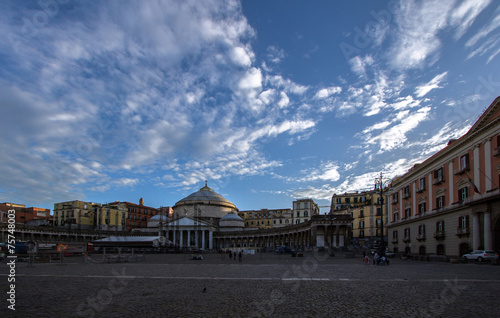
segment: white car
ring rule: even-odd
[[[463,255],[462,258],[462,262],[466,262],[470,260],[475,260],[479,262],[486,260],[496,261],[499,257],[498,253],[492,250],[476,250],[468,254]]]

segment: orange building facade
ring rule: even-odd
[[[404,175],[396,178],[392,181],[392,189],[389,193],[388,212],[389,222],[387,226],[389,246],[393,250],[407,254],[460,256],[472,250],[481,249],[489,249],[500,250],[500,96],[488,108],[465,135],[456,140],[450,140],[446,147],[422,163],[415,166]]]

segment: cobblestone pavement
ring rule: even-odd
[[[480,317],[500,317],[498,303],[500,292],[500,266],[488,264],[457,264],[391,259],[390,266],[363,265],[360,257],[352,259],[337,257],[331,258],[320,254],[306,253],[304,258],[293,258],[288,255],[261,254],[245,256],[242,262],[231,260],[227,255],[209,254],[202,260],[189,260],[189,255],[147,255],[144,262],[104,264],[97,263],[101,256],[93,256],[94,262],[86,263],[82,257],[65,258],[66,264],[37,263],[32,266],[20,262],[16,263],[16,311],[8,310],[6,298],[9,287],[8,278],[9,268],[5,262],[0,263],[0,289],[3,294],[0,317]]]

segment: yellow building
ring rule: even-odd
[[[359,192],[358,191],[351,193],[346,193],[338,195],[334,194],[332,198],[331,213],[336,214],[349,213],[353,217],[352,230],[353,243],[363,245],[371,245],[380,242],[380,233],[382,214],[384,217],[384,236],[387,241],[387,233],[386,229],[387,223],[387,200],[385,197],[383,206],[380,194],[375,191],[367,191]]]
[[[265,209],[255,210],[241,211],[237,213],[245,222],[245,227],[249,228],[253,228],[268,229],[281,227],[293,224],[292,223],[292,209],[277,209],[273,210]]]
[[[128,217],[128,211],[127,204],[124,202],[115,201],[117,202],[114,202],[102,205],[97,211],[96,218],[96,229],[112,231],[126,231],[126,221]]]
[[[69,201],[54,204],[54,226],[59,227],[66,227],[70,229],[94,229],[95,223],[95,216],[98,209],[100,209],[101,205],[97,203],[87,202],[76,200],[74,201]]]

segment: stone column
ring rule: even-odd
[[[188,230],[187,233],[187,242],[186,246],[189,247],[190,247],[191,242],[190,239],[190,234],[191,230]]]
[[[212,249],[213,247],[213,243],[212,241],[213,235],[212,231],[209,231],[209,249]]]
[[[473,215],[473,249],[476,250],[479,248],[480,244],[480,232],[479,215],[480,214],[476,213],[474,214]]]
[[[486,212],[485,214],[484,212],[484,249],[487,250],[491,250],[492,248],[492,239],[491,220],[491,214],[490,212]]]
[[[491,138],[490,138],[485,142],[484,146],[484,150],[485,170],[485,191],[488,191],[492,189],[492,179],[491,181],[492,176],[491,155]]]
[[[195,229],[195,247],[198,248],[199,248],[199,235],[198,233],[199,231]]]
[[[205,243],[206,237],[205,239],[206,235],[206,230],[202,230],[201,234],[202,242],[202,248],[204,251],[205,247]]]

